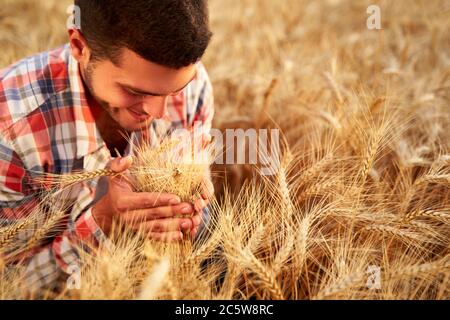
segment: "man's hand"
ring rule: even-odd
[[[201,217],[202,211],[208,203],[206,199],[210,189],[203,189],[202,198],[195,201],[194,205],[186,202],[182,202],[178,196],[171,194],[154,192],[150,193],[146,192],[133,192],[131,185],[124,178],[120,176],[109,178],[109,185],[107,194],[94,205],[92,211],[94,217],[99,225],[106,234],[110,233],[113,221],[119,221],[135,230],[143,232],[150,238],[163,241],[178,241],[183,239],[183,232],[195,235],[201,222]],[[131,157],[113,159],[111,165],[111,169],[118,173],[124,172],[131,166]],[[181,215],[186,216],[192,216],[182,218],[176,217]]]
[[[194,210],[199,214],[201,215],[203,211],[203,209],[207,207],[209,203],[209,199],[214,195],[214,187],[209,177],[205,177],[202,182],[201,191],[201,197],[198,199],[193,199],[194,206]],[[191,235],[195,235],[198,231],[198,226],[195,226],[191,232]]]

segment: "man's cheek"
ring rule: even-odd
[[[116,112],[121,109],[124,109],[124,105],[126,108],[127,104],[126,103],[127,101],[123,99],[110,99],[110,101],[108,101],[108,105],[110,109],[115,111]]]
[[[124,94],[116,89],[112,90],[106,90],[102,92],[98,92],[102,95],[100,97],[103,101],[107,102],[107,105],[112,109],[120,109],[127,108],[139,102],[137,98]]]

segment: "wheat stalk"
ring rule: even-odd
[[[409,231],[403,230],[388,225],[384,225],[378,224],[380,225],[370,225],[363,228],[364,230],[380,232],[383,233],[388,234],[394,237],[407,238],[422,242],[428,242],[431,240],[421,237],[418,235]]]
[[[162,287],[168,274],[170,268],[170,264],[168,259],[162,259],[157,262],[153,269],[151,273],[144,282],[142,286],[141,291],[138,296],[138,300],[151,300],[157,298]]]
[[[307,188],[306,190],[302,191],[302,194],[298,196],[297,201],[300,202],[304,201],[304,200],[313,195],[319,194],[322,193],[327,190],[336,185],[336,182],[332,180],[329,181],[320,183],[317,183]]]
[[[284,267],[286,262],[289,258],[291,255],[294,248],[295,241],[295,235],[293,231],[288,229],[287,231],[286,229],[287,237],[284,243],[279,250],[276,255],[272,265],[272,270],[274,270],[274,274],[278,274],[280,270]]]
[[[418,217],[431,217],[445,219],[449,219],[450,217],[449,211],[445,209],[441,210],[431,209],[423,209],[408,213],[405,217],[405,221],[409,221]]]
[[[362,284],[362,282],[365,277],[365,273],[354,273],[342,278],[337,282],[321,290],[314,296],[313,300],[323,300],[334,296],[340,293],[347,293],[348,289]]]
[[[422,179],[424,182],[433,183],[444,183],[450,184],[450,174],[444,174],[438,175],[440,174],[437,174],[433,175],[426,175],[422,177]]]
[[[99,169],[97,170],[80,172],[76,172],[68,174],[63,174],[59,175],[53,174],[47,174],[41,177],[36,178],[35,182],[44,186],[58,187],[63,188],[71,186],[78,183],[95,179],[100,177],[104,177],[108,176],[113,177],[121,174],[109,169]]]
[[[249,269],[255,273],[262,282],[262,283],[271,295],[271,298],[275,300],[283,300],[285,299],[281,289],[273,274],[271,270],[263,265],[249,250],[244,249],[242,253],[242,257],[244,261],[248,264]]]
[[[256,128],[260,128],[266,119],[270,104],[269,105],[270,98],[273,93],[274,89],[275,89],[278,82],[278,81],[275,77],[271,82],[269,86],[266,90],[264,94],[263,104],[261,110],[259,111],[259,115],[256,122]]]
[[[400,269],[387,272],[385,276],[386,280],[389,280],[401,278],[418,276],[422,274],[439,273],[450,273],[450,260],[448,257],[437,261],[431,262],[415,265],[406,266]]]

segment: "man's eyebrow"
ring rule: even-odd
[[[192,79],[181,88],[173,92],[168,94],[164,94],[158,93],[149,92],[130,86],[125,84],[119,83],[119,85],[128,90],[140,95],[159,96],[159,97],[163,96],[167,96],[178,92],[182,90],[188,86],[195,78],[198,75],[196,74],[195,74]]]

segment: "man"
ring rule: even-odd
[[[123,135],[124,131],[131,134],[131,140],[140,140],[145,133],[154,139],[158,133],[177,128],[189,128],[199,121],[208,129],[213,118],[213,103],[212,88],[205,69],[199,61],[207,48],[211,35],[209,28],[206,0],[116,0],[112,2],[104,0],[76,0],[75,4],[79,10],[82,27],[69,30],[69,45],[28,58],[0,71],[0,216],[3,226],[23,219],[38,201],[38,187],[32,180],[43,173],[63,174],[78,170],[90,171],[108,167],[117,172],[124,172],[131,165],[130,147]],[[201,214],[208,204],[204,195],[193,204],[181,202],[178,195],[134,192],[125,179],[111,178],[104,187],[96,180],[80,184],[73,206],[68,210],[66,228],[46,245],[33,252],[27,262],[27,277],[30,284],[38,287],[53,285],[57,279],[70,275],[70,268],[78,259],[77,247],[84,243],[97,243],[107,240],[113,221],[119,221],[133,228],[145,231],[149,238],[166,241],[180,241],[185,233],[196,234],[201,221]],[[205,178],[206,192],[211,192],[211,183]],[[175,216],[190,214],[193,218],[175,218]]]

